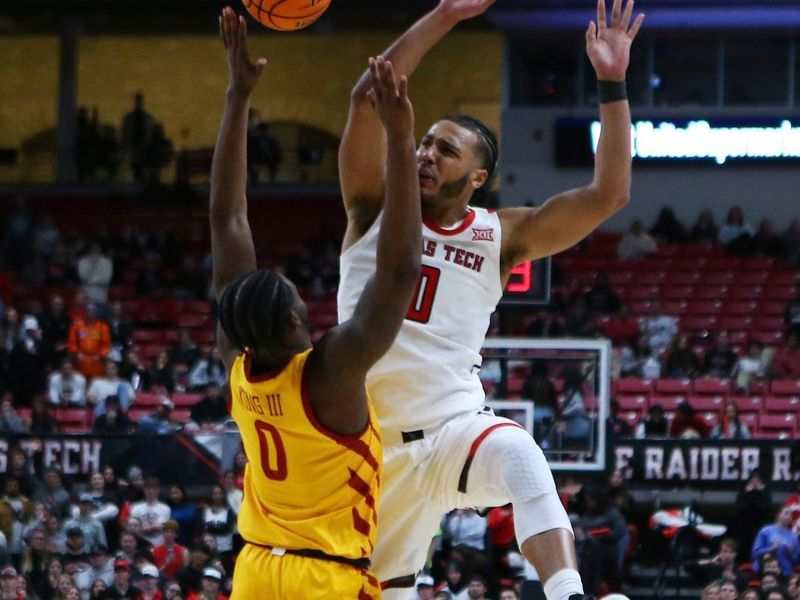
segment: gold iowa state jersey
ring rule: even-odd
[[[374,547],[377,523],[377,509],[382,463],[382,445],[377,423],[370,403],[368,424],[363,432],[347,437],[329,431],[317,421],[302,385],[303,373],[310,350],[294,357],[282,371],[263,376],[251,376],[247,357],[241,354],[234,362],[230,376],[232,416],[238,424],[248,461],[244,481],[244,497],[238,520],[239,531],[245,540],[256,544],[296,550],[311,549],[346,558],[362,558],[371,556]]]

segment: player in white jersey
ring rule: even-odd
[[[633,1],[614,0],[609,23],[606,16],[605,0],[598,0],[597,19],[586,31],[587,52],[598,77],[602,133],[597,152],[594,179],[589,185],[554,196],[539,208],[510,208],[492,212],[468,206],[474,194],[491,185],[498,157],[496,137],[480,122],[467,116],[447,117],[433,125],[422,140],[417,153],[423,217],[422,277],[408,316],[391,350],[371,371],[367,381],[384,433],[384,487],[373,564],[388,600],[409,599],[416,572],[424,565],[427,547],[443,513],[456,507],[514,505],[516,534],[522,551],[540,573],[548,600],[565,600],[584,591],[577,570],[572,530],[542,452],[528,433],[512,422],[483,410],[484,396],[477,374],[481,361],[479,353],[492,314],[513,267],[526,260],[536,260],[573,246],[629,201],[631,174],[631,118],[624,85],[632,43],[642,23],[642,14],[633,22]],[[339,293],[340,320],[348,318],[369,271],[374,268],[377,221],[383,205],[385,140],[368,102],[369,83],[365,73],[352,92],[348,122],[340,149],[340,176],[348,223],[341,262],[342,278]],[[485,12],[494,0],[443,0],[384,53],[394,63],[396,74],[410,76],[426,53],[458,22]]]

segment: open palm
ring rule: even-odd
[[[231,7],[225,7],[219,19],[220,36],[227,51],[230,77],[230,90],[247,96],[251,93],[259,79],[267,61],[263,58],[253,61],[250,57],[247,44],[247,27],[245,17],[239,16]]]
[[[633,14],[634,0],[628,0],[623,13],[622,8],[622,0],[614,0],[612,8],[611,23],[607,22],[605,0],[599,0],[597,8],[597,23],[591,22],[586,34],[587,42],[587,53],[599,80],[621,81],[625,79],[630,59],[630,49],[644,19],[644,14],[639,14],[631,26],[631,19]]]

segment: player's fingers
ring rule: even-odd
[[[622,0],[614,0],[612,7],[612,17],[611,26],[614,27],[620,26],[621,18]]]
[[[381,84],[379,70],[379,62],[377,58],[373,59],[370,59],[370,73],[373,97],[373,99],[376,103],[380,98],[381,94]]]
[[[408,97],[408,78],[405,76],[401,76],[399,84],[399,98],[402,100],[406,100]]]
[[[586,33],[586,40],[589,45],[596,41],[597,30],[596,25],[594,21],[590,21]]]
[[[628,35],[631,40],[635,39],[641,27],[641,26],[645,19],[645,13],[640,13],[637,17],[629,31]]]
[[[621,27],[624,32],[628,31],[630,24],[635,2],[632,0],[628,0],[625,7],[622,17]]]
[[[597,21],[598,29],[601,31],[607,27],[607,22],[605,0],[598,0],[597,11]]]
[[[384,79],[386,87],[387,92],[393,97],[398,97],[398,90],[395,79],[393,66],[391,62],[387,60],[385,68]]]

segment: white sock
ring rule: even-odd
[[[576,594],[583,594],[584,590],[579,572],[573,569],[562,569],[553,574],[544,584],[544,592],[547,600],[568,600],[571,595]]]

